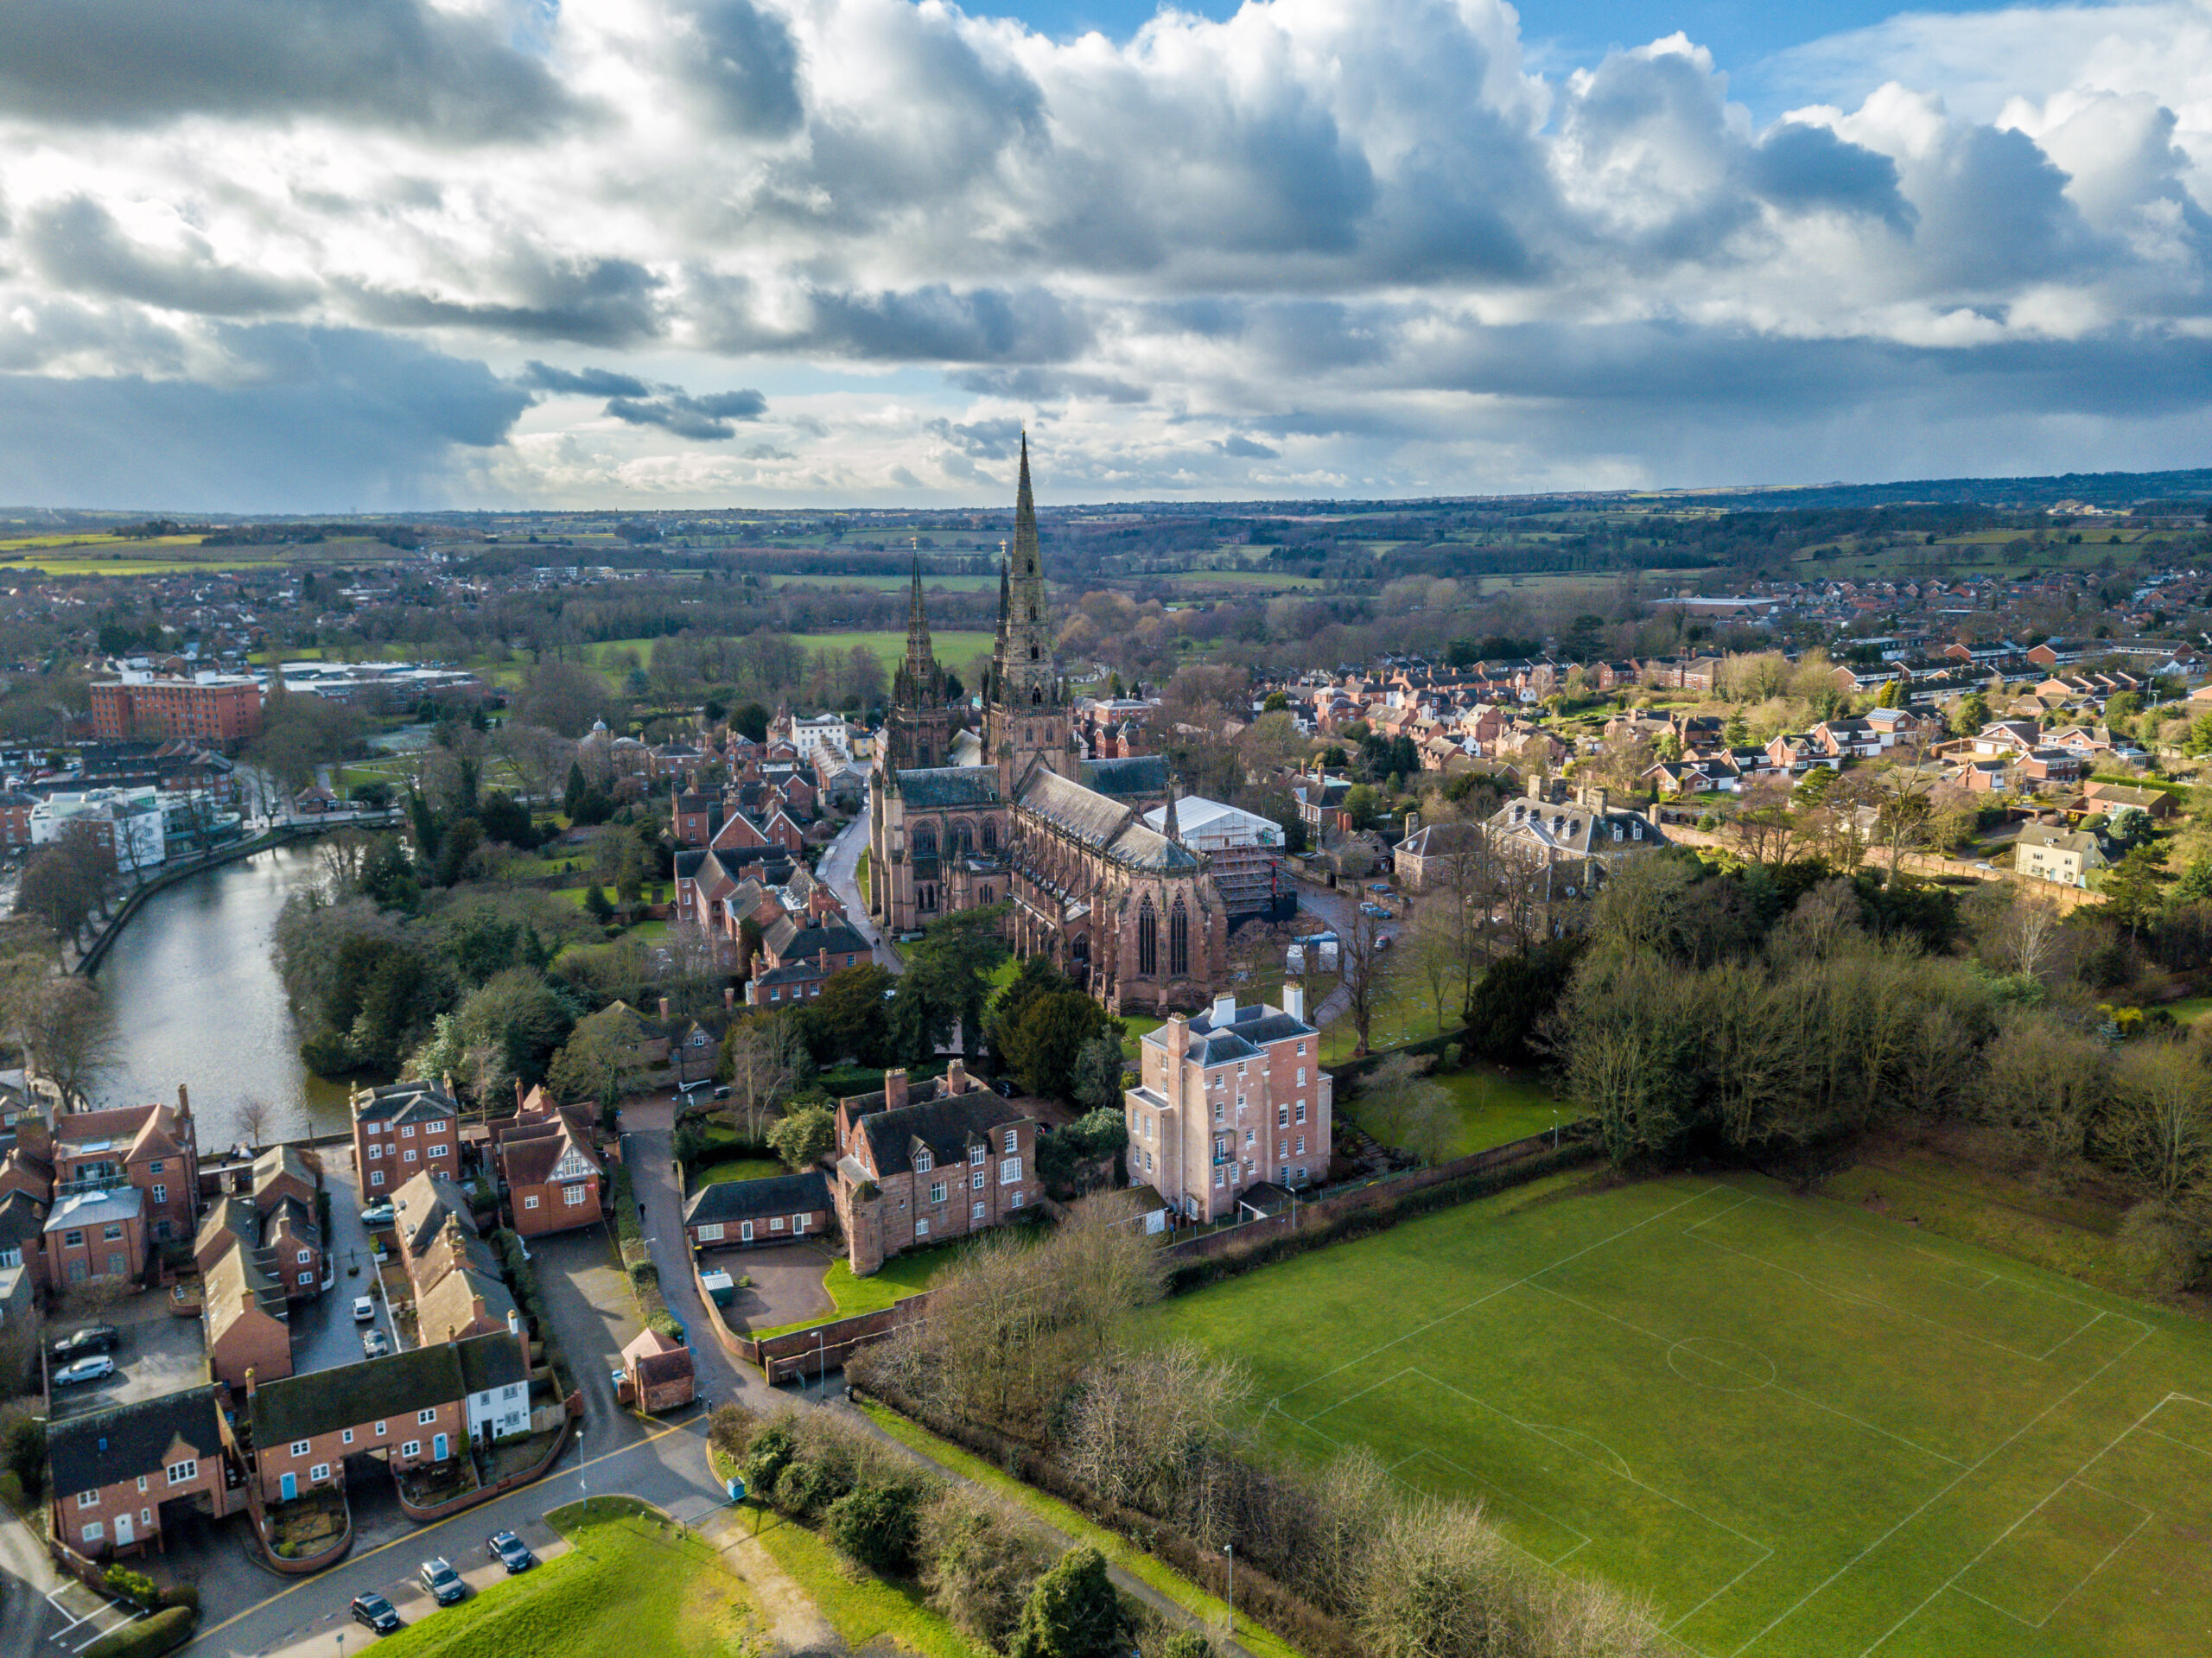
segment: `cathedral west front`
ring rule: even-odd
[[[982,729],[969,728],[931,649],[918,566],[913,581],[906,650],[878,750],[870,802],[871,913],[892,933],[906,933],[960,910],[1007,905],[1008,940],[1020,956],[1046,956],[1115,1013],[1197,1008],[1226,986],[1227,914],[1204,859],[1179,839],[1168,764],[1160,755],[1085,761],[1074,736],[1070,697],[1057,667],[1025,438],[1022,446],[1014,546],[1003,567],[995,646],[982,695]],[[1144,812],[1166,803],[1164,831],[1147,827]]]

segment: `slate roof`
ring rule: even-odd
[[[141,1217],[143,1211],[144,1192],[136,1186],[123,1186],[73,1193],[57,1201],[49,1211],[44,1230],[53,1232],[72,1228],[81,1228]]]
[[[852,953],[865,956],[872,955],[870,943],[847,923],[833,920],[810,926],[802,925],[798,918],[787,916],[770,927],[763,940],[765,947],[780,961],[798,956],[811,958],[825,949],[834,956]]]
[[[1049,821],[1082,843],[1102,851],[1122,832],[1133,816],[1133,807],[1042,768],[1034,772],[1023,789],[1020,804]]]
[[[211,1384],[124,1404],[106,1410],[53,1422],[46,1432],[53,1490],[71,1496],[167,1467],[167,1452],[180,1438],[207,1459],[218,1456],[221,1444],[219,1385]]]
[[[227,1193],[216,1200],[204,1218],[194,1240],[194,1253],[210,1245],[221,1234],[229,1233],[248,1249],[259,1248],[261,1217],[250,1203]]]
[[[416,1122],[458,1116],[458,1107],[451,1096],[424,1081],[404,1081],[361,1091],[368,1096],[355,1096],[354,1115],[357,1120],[371,1120],[397,1123]]]
[[[594,1177],[603,1172],[590,1147],[576,1137],[566,1122],[556,1121],[509,1133],[499,1143],[500,1159],[510,1187],[546,1184],[552,1179],[556,1166],[572,1150],[588,1163]]]
[[[746,1219],[825,1210],[830,1207],[826,1179],[819,1171],[811,1171],[751,1180],[716,1182],[702,1187],[685,1204],[684,1225],[729,1223]]]
[[[38,1239],[43,1232],[45,1206],[26,1191],[16,1190],[0,1195],[0,1246],[22,1247]]]
[[[425,1170],[402,1185],[393,1195],[396,1221],[409,1255],[419,1255],[450,1215],[474,1236],[477,1230],[473,1211],[463,1190],[449,1180]]]
[[[930,1148],[938,1165],[964,1164],[969,1140],[981,1137],[996,1149],[993,1133],[1028,1120],[1029,1115],[987,1089],[978,1089],[957,1096],[873,1112],[861,1117],[856,1125],[868,1140],[873,1165],[879,1177],[910,1171],[912,1148],[917,1141]]]
[[[1132,797],[1166,794],[1171,778],[1165,756],[1143,755],[1084,762],[1082,768],[1084,784],[1096,791],[1111,797]]]
[[[1115,861],[1128,868],[1155,873],[1180,873],[1194,872],[1201,867],[1196,855],[1182,846],[1140,823],[1131,823],[1108,847],[1107,854]]]
[[[461,1401],[467,1392],[457,1344],[439,1343],[307,1375],[259,1383],[248,1407],[255,1445],[285,1444],[380,1420],[409,1420],[416,1410]],[[487,1339],[513,1340],[499,1335]]]
[[[504,1332],[469,1337],[454,1344],[460,1361],[463,1383],[471,1394],[486,1393],[494,1388],[524,1382],[527,1375],[519,1340]]]
[[[991,806],[1003,804],[997,769],[986,765],[902,770],[895,772],[896,788],[910,809],[938,810]]]

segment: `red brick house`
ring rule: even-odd
[[[253,1381],[265,1382],[288,1376],[293,1372],[287,1289],[261,1261],[257,1251],[232,1247],[221,1254],[202,1280],[202,1312],[210,1375],[232,1389],[244,1389]]]
[[[135,1280],[144,1272],[147,1255],[147,1233],[143,1195],[135,1187],[124,1185],[76,1191],[54,1200],[43,1225],[43,1246],[48,1283],[59,1291],[96,1279]]]
[[[812,920],[804,923],[789,917],[767,931],[746,992],[748,1007],[780,1007],[802,1002],[820,994],[822,987],[833,974],[874,958],[871,944],[842,918]]]
[[[692,1356],[687,1348],[648,1328],[622,1349],[623,1372],[637,1409],[649,1414],[687,1406],[694,1399],[696,1384]]]
[[[818,1169],[755,1179],[713,1182],[700,1187],[687,1202],[683,1220],[688,1239],[694,1249],[739,1248],[781,1242],[827,1233],[834,1210],[828,1182]]]
[[[285,1381],[257,1383],[248,1390],[246,1413],[251,1425],[257,1477],[265,1501],[289,1501],[307,1491],[344,1483],[346,1458],[357,1455],[378,1456],[394,1471],[448,1461],[467,1444],[467,1383],[456,1344],[442,1342]]]
[[[354,1152],[365,1203],[389,1196],[419,1173],[428,1172],[456,1181],[460,1174],[459,1110],[450,1091],[418,1080],[355,1089],[352,1096]]]
[[[968,1076],[957,1059],[944,1077],[910,1086],[904,1069],[887,1071],[883,1091],[842,1099],[836,1111],[837,1153],[835,1200],[853,1273],[865,1276],[903,1250],[972,1235],[1014,1218],[1040,1196],[1034,1160],[1037,1121],[1023,1102],[1004,1099]]]
[[[592,1146],[587,1115],[556,1106],[541,1088],[531,1092],[516,1121],[498,1130],[494,1153],[518,1232],[529,1237],[589,1224],[601,1218],[604,1171]]]
[[[78,1553],[93,1559],[164,1547],[167,1529],[191,1514],[222,1518],[242,1504],[237,1446],[223,1415],[220,1388],[204,1385],[53,1422],[47,1432],[51,1535]]]

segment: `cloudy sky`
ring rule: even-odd
[[[1037,0],[1012,16],[906,0],[8,0],[0,5],[0,503],[279,511],[461,506],[1002,503],[1014,433],[1029,426],[1047,499],[1414,495],[2212,464],[2212,0],[1891,12],[1866,0],[1270,0],[1156,14],[1139,0]]]

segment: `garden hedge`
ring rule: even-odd
[[[85,1648],[80,1658],[156,1658],[175,1649],[191,1639],[196,1616],[191,1608],[181,1605],[170,1607],[107,1632]]]

